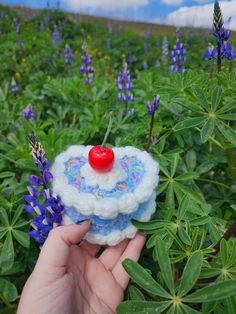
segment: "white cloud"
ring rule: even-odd
[[[161,3],[172,6],[177,6],[183,3],[184,0],[161,0]]]
[[[149,0],[63,0],[63,1],[68,8],[74,11],[80,11],[89,10],[93,11],[102,10],[106,12],[112,12],[116,10],[136,9],[138,7],[147,5],[149,2]]]
[[[167,16],[166,21],[167,24],[179,26],[207,27],[212,27],[213,9],[213,4],[204,4],[206,5],[201,5],[189,7],[182,7],[171,13]],[[225,26],[229,29],[236,30],[236,0],[230,1],[221,1],[220,4],[225,22],[231,17],[231,21]]]

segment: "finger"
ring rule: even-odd
[[[48,238],[44,244],[38,259],[36,266],[37,269],[49,270],[49,271],[57,269],[62,269],[66,267],[69,254],[71,246],[77,244],[85,235],[88,231],[90,226],[90,222],[86,221],[79,225],[70,225],[58,227],[50,231]]]
[[[120,286],[124,289],[127,287],[129,281],[129,277],[122,265],[122,262],[127,258],[129,258],[136,261],[139,259],[142,249],[145,243],[145,236],[142,234],[137,233],[135,237],[131,240],[130,241],[126,249],[114,267],[112,271],[112,273],[114,277]]]
[[[85,240],[78,246],[81,248],[85,250],[86,250],[87,253],[92,257],[96,256],[96,255],[99,251],[101,247],[100,245],[96,244],[89,243],[89,242]]]
[[[99,258],[99,259],[108,270],[114,269],[113,268],[119,259],[126,248],[130,240],[126,239],[125,240],[121,242],[117,245],[112,247],[108,247],[101,255]]]

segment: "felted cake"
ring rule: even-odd
[[[156,206],[155,200],[156,196],[155,189],[159,180],[159,167],[157,162],[146,152],[133,147],[113,148],[114,156],[114,163],[109,171],[101,172],[94,169],[91,165],[89,154],[93,146],[71,146],[64,152],[57,156],[52,167],[53,181],[53,193],[60,196],[65,208],[63,218],[63,224],[65,225],[79,222],[87,219],[91,221],[91,227],[86,236],[87,241],[100,244],[115,245],[124,239],[134,237],[137,230],[132,224],[131,220],[148,221],[155,210]]]

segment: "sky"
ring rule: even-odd
[[[141,21],[153,23],[160,23],[178,26],[211,27],[212,23],[212,16],[214,0],[49,0],[50,7],[55,9],[58,1],[61,9],[65,11],[69,11],[113,18],[126,19],[137,21]],[[221,0],[220,5],[224,16],[225,26],[229,29],[236,30],[236,0]],[[47,0],[0,0],[0,3],[7,4],[18,4],[30,7],[40,8],[47,7]]]

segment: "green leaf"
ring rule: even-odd
[[[196,201],[196,202],[201,204],[204,200],[201,194],[198,193],[186,186],[178,182],[175,182],[175,183],[181,191],[185,194],[187,193],[192,199]]]
[[[208,112],[209,112],[210,107],[208,101],[202,91],[197,85],[193,85],[192,88],[194,94],[198,100],[201,106]]]
[[[14,237],[23,247],[24,247],[28,248],[30,244],[30,242],[29,237],[27,233],[19,230],[14,230],[14,228],[12,232]]]
[[[227,263],[228,257],[229,257],[228,254],[228,244],[226,240],[225,239],[221,239],[220,244],[220,252],[222,260],[222,262],[224,268]]]
[[[170,183],[167,190],[166,195],[165,204],[167,208],[173,208],[175,207],[174,192],[173,185],[174,184]]]
[[[12,238],[11,232],[8,232],[7,236],[2,248],[0,256],[0,267],[4,269],[10,269],[12,266],[14,262],[14,250]]]
[[[220,103],[222,96],[222,88],[220,86],[216,86],[213,91],[212,93],[211,106],[211,111],[214,112],[215,112]]]
[[[21,205],[19,206],[18,206],[14,214],[11,224],[14,226],[16,222],[17,222],[23,211],[23,206]]]
[[[192,241],[190,237],[186,231],[181,225],[178,229],[178,234],[182,242],[188,245],[191,245],[192,243]]]
[[[136,287],[132,285],[129,285],[128,290],[131,300],[145,300],[145,298],[142,292]]]
[[[126,301],[120,304],[119,304],[116,310],[116,313],[118,314],[141,313],[145,314],[162,313],[171,303],[168,301],[159,302],[149,301]]]
[[[185,129],[191,128],[201,125],[206,119],[206,117],[196,117],[194,118],[189,118],[176,124],[174,128],[174,131],[179,131]]]
[[[214,118],[209,118],[204,124],[201,130],[200,134],[202,143],[208,142],[207,141],[210,136],[212,136],[212,134],[214,130],[215,126],[215,122]]]
[[[211,218],[208,216],[204,216],[202,217],[196,218],[189,221],[190,225],[192,226],[196,226],[203,225],[209,222]]]
[[[196,168],[197,155],[195,151],[193,150],[188,150],[188,152],[186,154],[186,162],[188,169],[193,170],[194,170],[195,166]]]
[[[206,161],[205,161],[200,165],[197,167],[196,172],[200,175],[209,171],[218,164],[217,163],[216,161],[212,161],[208,160]]]
[[[4,171],[6,172],[1,172],[0,175],[0,179],[8,178],[11,177],[15,176],[15,173],[8,171]]]
[[[3,208],[1,208],[0,211],[0,219],[2,223],[2,225],[7,227],[9,226],[9,222],[8,215],[5,209]]]
[[[154,220],[147,222],[141,222],[136,220],[132,220],[133,225],[137,228],[139,229],[146,230],[155,230],[159,228],[161,228],[167,225],[171,225],[172,223],[170,221],[166,220],[161,220],[161,219],[159,220]]]
[[[16,289],[15,285],[10,282],[10,281],[3,279],[0,278],[0,294],[2,294],[5,299],[9,302],[11,302],[15,301],[18,297],[17,289]]]
[[[182,304],[181,302],[180,307],[183,311],[184,314],[201,314],[202,312],[198,310],[196,310],[187,305],[183,303]]]
[[[184,181],[197,179],[199,177],[198,173],[194,172],[187,172],[185,173],[180,175],[176,177],[175,176],[175,180],[180,181]]]
[[[189,292],[194,286],[196,282],[199,277],[203,261],[203,255],[202,251],[198,250],[197,252],[196,250],[188,260],[184,268],[180,283],[180,285],[178,291],[178,296],[181,297]]]
[[[163,287],[159,285],[145,269],[140,265],[136,262],[130,259],[126,259],[122,264],[126,271],[135,283],[136,283],[146,291],[152,294],[153,295],[157,295],[161,297],[168,298],[172,297],[171,296]]]
[[[173,157],[171,164],[171,177],[174,177],[176,170],[179,160],[179,154],[174,154]]]
[[[230,142],[235,145],[236,145],[236,132],[226,124],[221,121],[222,120],[217,119],[216,121],[216,125],[221,134]]]
[[[177,220],[180,221],[184,218],[185,214],[188,209],[190,201],[190,197],[187,193],[182,199],[180,205],[178,209],[177,216]]]
[[[221,300],[234,295],[236,294],[236,288],[235,290],[236,284],[236,280],[226,280],[226,281],[215,283],[206,287],[203,288],[196,291],[190,295],[184,298],[183,299],[184,302],[196,303],[209,302],[214,301]]]
[[[236,119],[236,114],[234,113],[232,114],[227,114],[217,115],[218,118],[225,120],[230,120],[235,121]]]
[[[174,285],[172,270],[170,261],[169,257],[164,241],[159,237],[157,237],[156,240],[155,251],[158,259],[159,265],[161,272],[163,278],[172,295],[174,295],[175,290]]]

